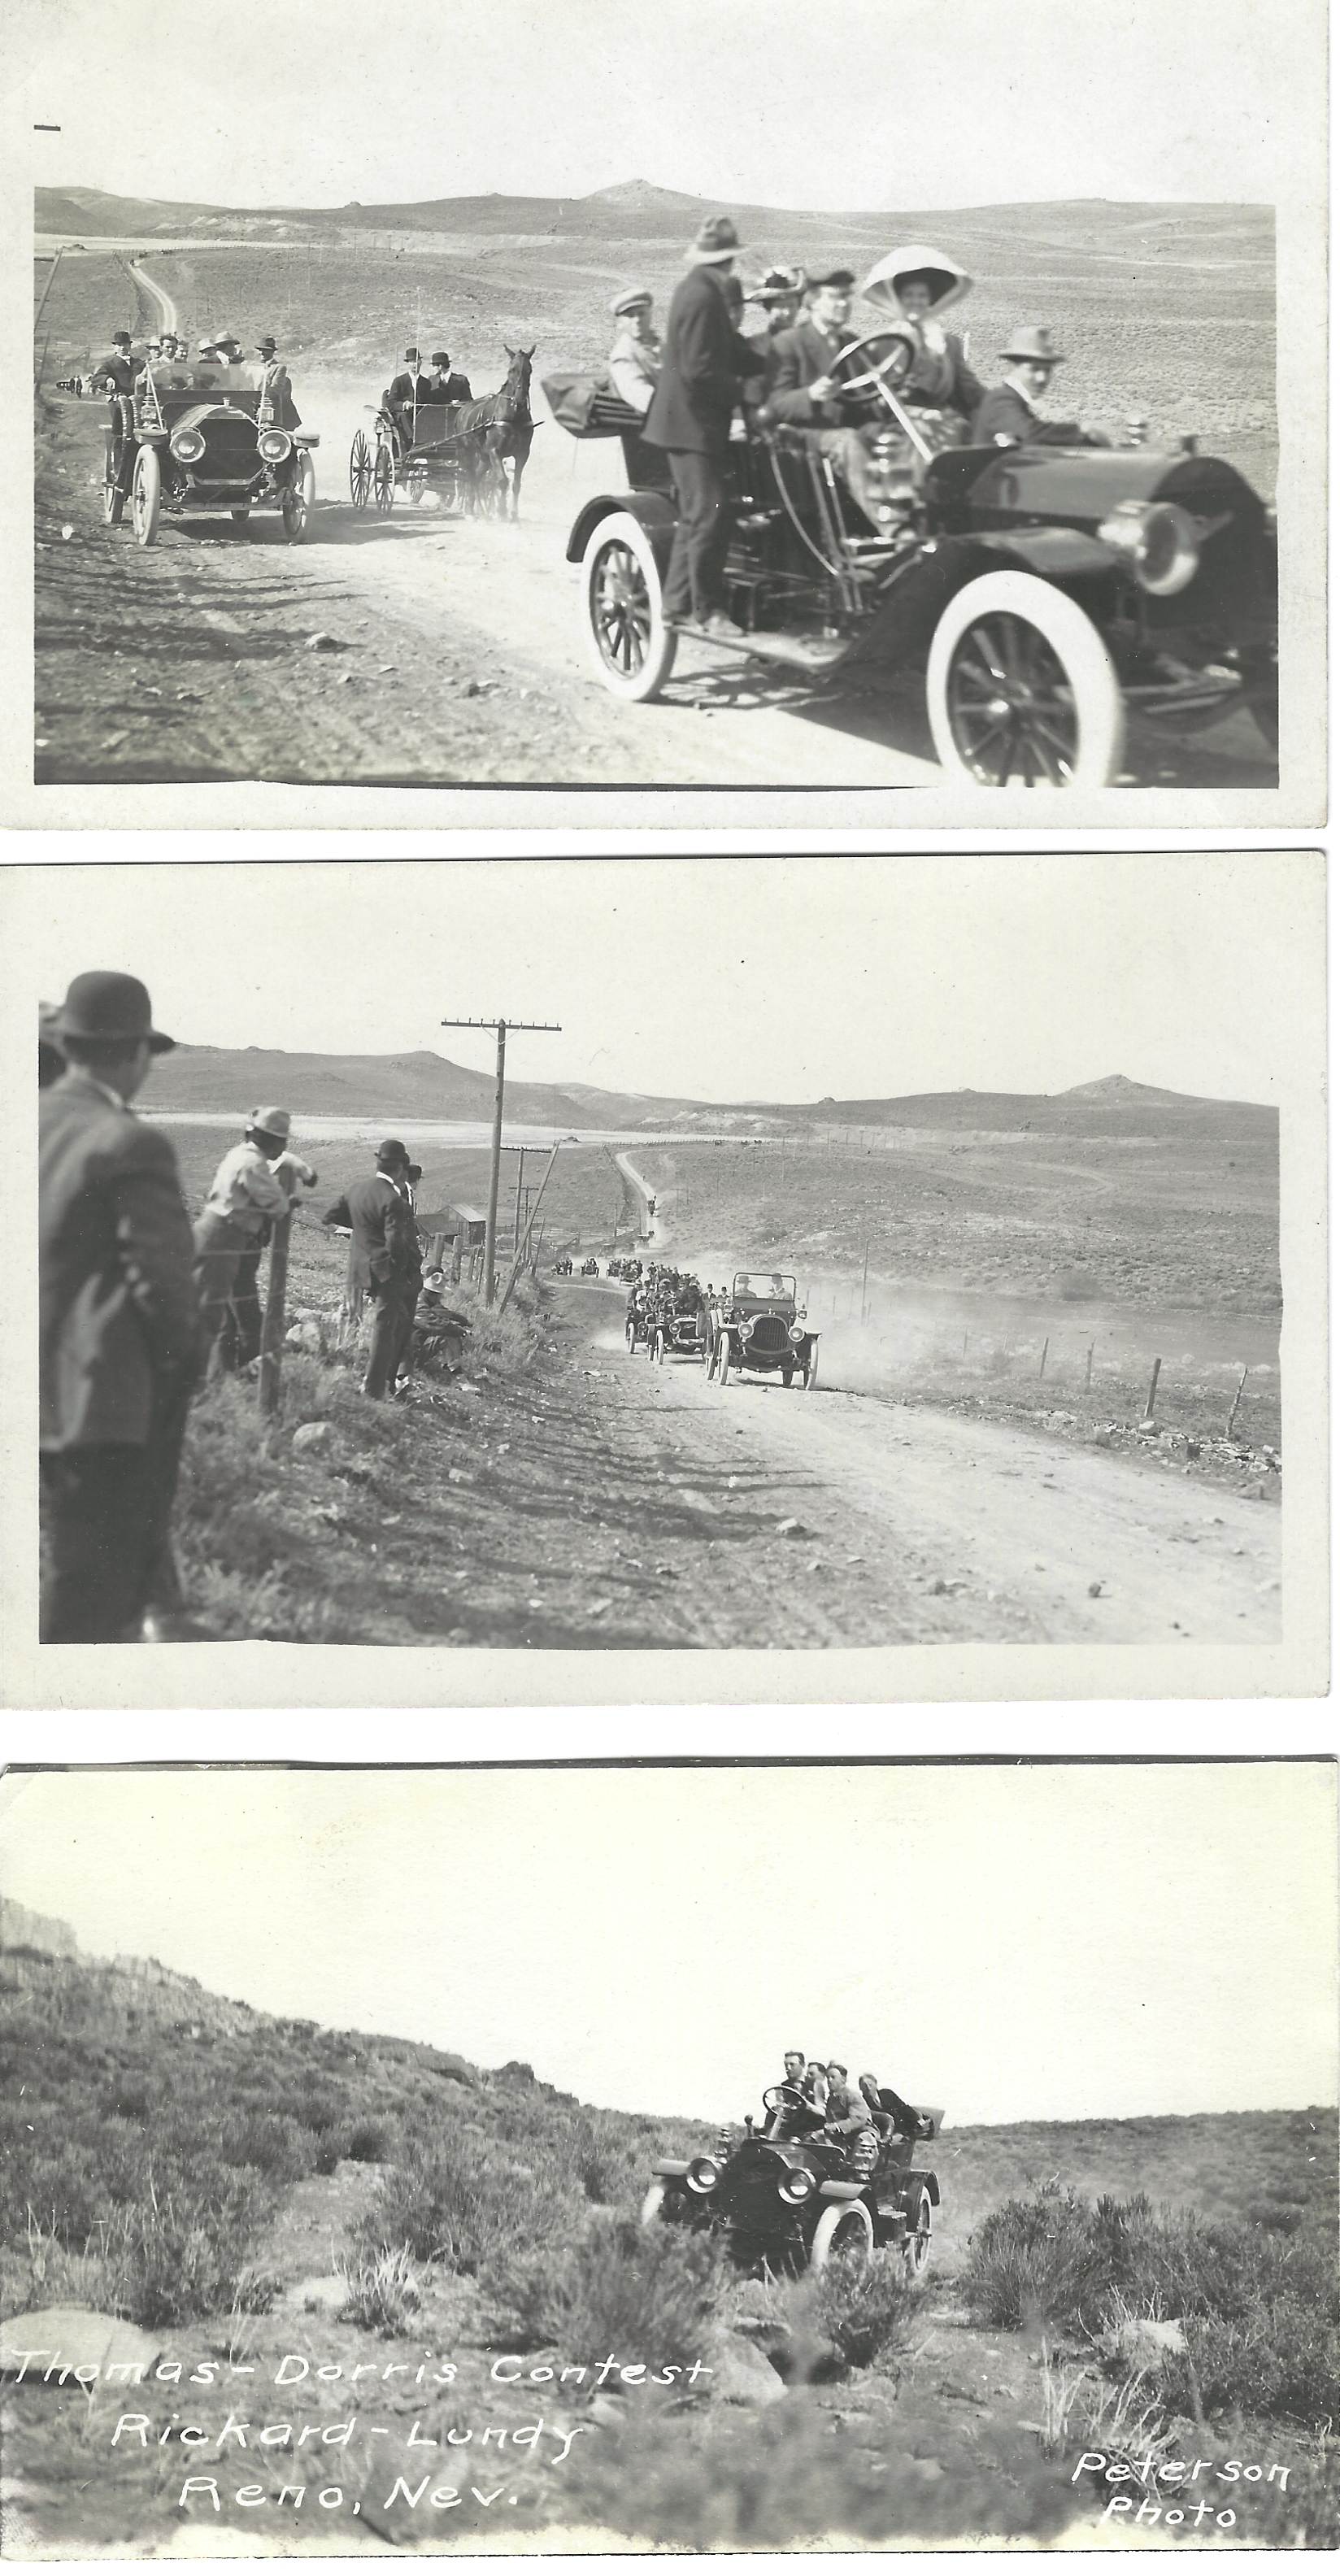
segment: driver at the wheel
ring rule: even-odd
[[[764,2135],[770,2138],[784,2139],[808,2133],[815,2125],[815,2115],[822,2112],[824,2105],[822,2078],[817,2093],[811,2083],[807,2070],[807,2062],[802,2052],[788,2049],[784,2056],[784,2073],[782,2082],[796,2098],[770,2111]]]
[[[853,337],[849,328],[854,273],[839,267],[813,282],[808,317],[779,335],[774,345],[774,369],[766,400],[773,416],[815,435],[822,451],[832,459],[858,506],[875,527],[880,525],[877,496],[872,483],[870,462],[859,426],[853,425],[853,408],[865,408],[860,397],[845,396],[834,364]]]
[[[417,408],[432,399],[431,381],[421,373],[420,353],[416,346],[405,349],[405,366],[391,381],[386,393],[386,407],[399,434],[403,451],[413,446]]]

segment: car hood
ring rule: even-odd
[[[203,400],[174,419],[171,426],[173,434],[184,428],[203,432],[213,420],[244,421],[254,430],[256,425],[251,416],[234,405],[217,400]]]
[[[1159,449],[1115,450],[1047,447],[1021,448],[1004,451],[971,486],[970,513],[973,525],[991,527],[1015,524],[1021,520],[1094,527],[1122,501],[1170,501],[1205,521],[1230,517],[1261,522],[1265,506],[1242,475],[1222,459]]]

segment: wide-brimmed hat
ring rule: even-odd
[[[901,312],[900,287],[913,277],[924,277],[931,289],[930,313],[937,316],[968,293],[974,281],[961,265],[934,247],[920,242],[896,247],[872,267],[861,288],[862,297],[886,310]]]
[[[218,354],[220,343],[214,338],[204,338],[197,345],[197,354],[201,356],[213,356]]]
[[[811,277],[809,283],[812,288],[817,289],[826,287],[848,292],[855,287],[855,273],[844,267],[836,267],[827,272]]]
[[[250,1114],[248,1124],[250,1128],[280,1139],[287,1139],[291,1129],[291,1117],[289,1111],[272,1105],[255,1108]]]
[[[793,267],[773,266],[767,270],[759,288],[753,291],[749,300],[755,303],[768,303],[787,300],[806,291],[811,283],[803,266],[797,265]]]
[[[611,301],[610,311],[616,318],[652,306],[653,297],[649,289],[639,286],[622,292]]]
[[[67,1038],[132,1043],[146,1038],[154,1054],[171,1050],[177,1041],[153,1028],[150,996],[144,984],[129,974],[107,970],[90,970],[74,978],[62,1004],[51,1020],[48,1033],[57,1043]]]
[[[684,256],[688,266],[720,263],[734,258],[742,248],[733,220],[724,216],[715,216],[704,219]]]
[[[1049,326],[1023,326],[1014,332],[1007,343],[998,353],[1001,357],[1018,362],[1052,365],[1065,361],[1066,353],[1055,346]]]
[[[277,344],[273,337],[266,335],[256,345],[256,353],[266,356],[270,356],[276,353]]]
[[[409,1162],[408,1150],[401,1140],[394,1138],[385,1138],[379,1144],[376,1150],[376,1159],[379,1165],[383,1165],[393,1162]]]

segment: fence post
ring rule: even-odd
[[[1248,1373],[1248,1365],[1243,1365],[1238,1385],[1226,1423],[1225,1436],[1231,1436]]]
[[[1155,1401],[1161,1368],[1161,1357],[1156,1357],[1154,1361],[1145,1416],[1145,1420],[1153,1420]]]
[[[266,1302],[262,1327],[259,1378],[259,1408],[263,1415],[272,1416],[279,1410],[282,1354],[285,1325],[285,1298],[292,1215],[286,1214],[275,1221],[270,1251]]]
[[[1039,1382],[1042,1382],[1045,1376],[1049,1346],[1049,1336],[1044,1338],[1039,1369]]]
[[[1086,1364],[1085,1391],[1090,1391],[1092,1380],[1093,1358],[1095,1345],[1091,1342],[1088,1348]]]

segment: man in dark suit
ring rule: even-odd
[[[767,395],[768,410],[776,417],[811,434],[833,462],[864,515],[878,528],[882,491],[872,484],[870,462],[859,424],[865,418],[880,416],[878,398],[867,391],[849,396],[835,370],[837,358],[853,339],[850,320],[854,274],[840,267],[813,282],[808,316],[776,338],[772,376]]]
[[[130,1107],[154,1056],[175,1043],[153,1028],[149,995],[137,978],[93,971],[76,977],[50,1027],[69,1068],[39,1102],[40,1437],[44,1551],[40,1632],[43,1643],[115,1642],[137,1632],[164,1556],[188,1404],[200,1363],[192,1236],[173,1149],[165,1136],[140,1122]]]
[[[416,413],[419,406],[433,399],[431,381],[422,374],[420,353],[416,347],[406,349],[404,367],[392,380],[387,390],[386,405],[399,432],[404,448],[410,448],[414,442]]]
[[[972,423],[971,444],[1008,448],[1017,445],[1056,444],[1071,446],[1106,446],[1106,438],[1085,432],[1079,423],[1041,420],[1033,405],[1047,393],[1055,367],[1064,362],[1065,354],[1054,346],[1048,326],[1028,326],[1016,331],[999,355],[1009,363],[1004,381],[986,391]]]
[[[669,310],[660,372],[643,429],[644,442],[666,453],[680,506],[665,586],[664,613],[668,624],[693,624],[718,641],[740,642],[743,630],[725,613],[723,571],[732,526],[726,483],[732,417],[742,381],[762,369],[735,332],[726,301],[726,285],[740,241],[731,220],[715,216],[704,221],[687,255],[689,270],[674,291]]]
[[[431,355],[432,377],[430,381],[430,398],[434,403],[451,404],[473,400],[470,382],[464,374],[452,370],[449,352],[439,350]]]
[[[333,1227],[350,1226],[349,1286],[373,1300],[375,1311],[364,1393],[378,1400],[386,1395],[409,1344],[421,1276],[418,1236],[411,1205],[402,1192],[411,1160],[402,1141],[389,1137],[378,1146],[374,1176],[351,1186],[343,1199],[327,1212],[322,1222]]]

